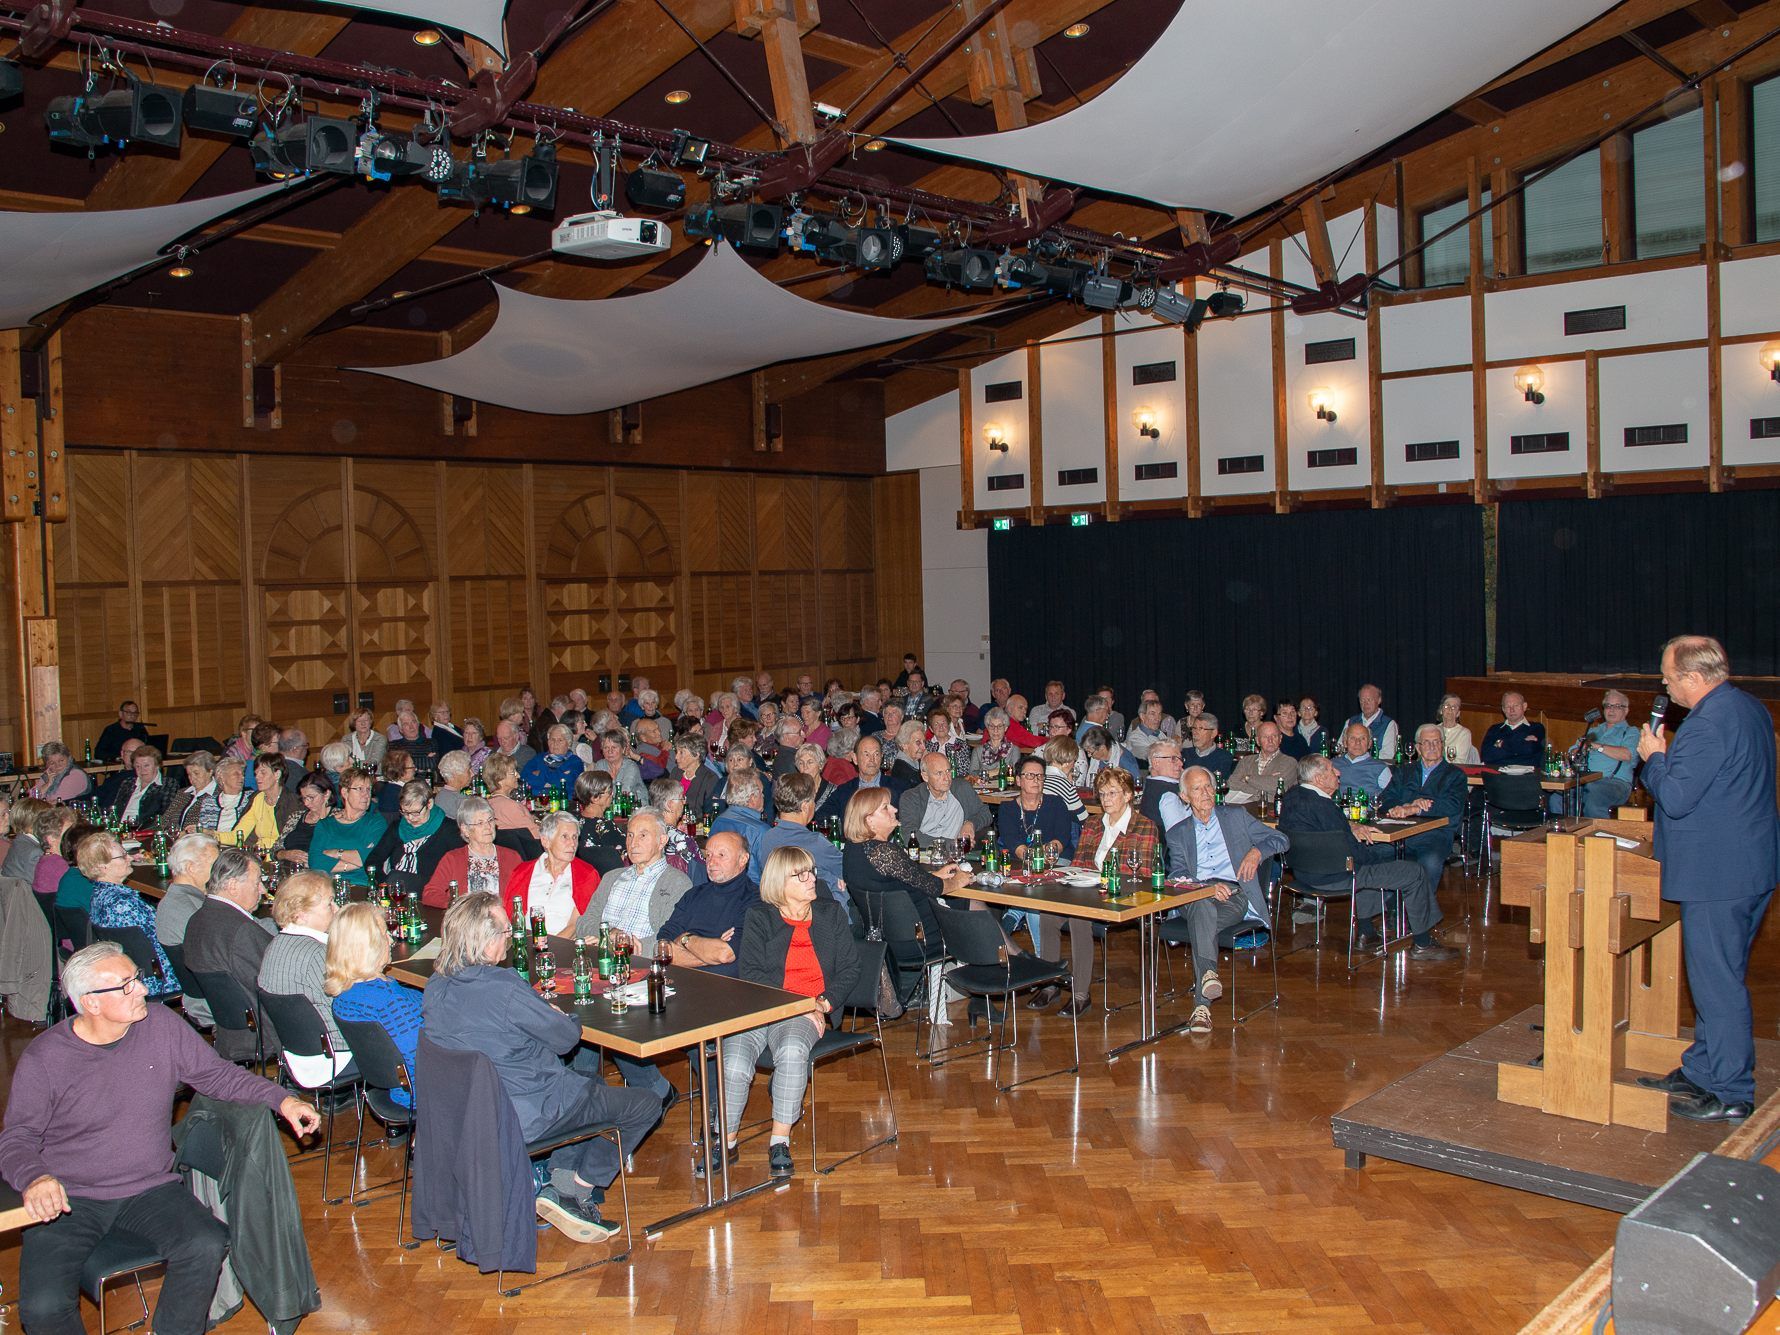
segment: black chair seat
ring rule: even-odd
[[[830,1029],[810,1049],[810,1061],[813,1063],[839,1053],[859,1050],[877,1043],[880,1039],[876,1031],[858,1030],[843,1031]],[[756,1063],[756,1070],[769,1073],[776,1067],[770,1047],[763,1050]]]
[[[120,1229],[113,1229],[102,1238],[82,1267],[80,1281],[82,1291],[95,1303],[99,1302],[101,1285],[120,1275],[149,1268],[162,1263],[165,1259],[155,1244],[139,1235]]]
[[[1239,940],[1252,935],[1252,940],[1244,941],[1241,949],[1259,949],[1266,945],[1271,936],[1270,930],[1265,925],[1246,920],[1227,926],[1219,932],[1217,942],[1221,950],[1234,950]]]
[[[1317,883],[1299,873],[1282,882],[1285,889],[1299,897],[1326,900],[1348,899],[1353,893],[1352,884],[1344,880],[1341,884]]]
[[[944,980],[959,991],[972,995],[997,995],[1034,986],[1067,981],[1072,975],[1066,963],[1048,961],[1029,955],[1012,955],[1005,965],[961,965],[946,971]]]
[[[374,1115],[386,1125],[403,1126],[411,1124],[414,1115],[412,1105],[406,1106],[396,1101],[389,1091],[366,1084],[364,1091],[364,1096]]]

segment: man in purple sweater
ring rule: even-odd
[[[0,1142],[0,1176],[20,1192],[33,1224],[24,1231],[21,1260],[21,1319],[27,1335],[84,1335],[78,1282],[82,1266],[104,1236],[118,1228],[157,1242],[167,1263],[153,1325],[159,1335],[201,1335],[227,1247],[227,1230],[190,1194],[175,1171],[170,1137],[174,1098],[184,1084],[215,1098],[264,1105],[277,1111],[301,1137],[319,1128],[321,1118],[309,1104],[223,1060],[181,1019],[161,1005],[150,1005],[135,966],[116,944],[102,941],[73,954],[63,968],[63,986],[75,1015],[33,1039],[14,1069]]]

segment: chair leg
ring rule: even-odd
[[[599,1267],[628,1260],[634,1243],[633,1238],[625,1166],[627,1159],[621,1133],[613,1127],[609,1133],[618,1151],[619,1165],[617,1180],[620,1186],[626,1243],[622,1252],[584,1263],[546,1277],[519,1284],[509,1288],[504,1284],[504,1269],[497,1269],[497,1292],[503,1297],[513,1297],[524,1291]]]
[[[344,1196],[332,1198],[328,1196],[328,1185],[335,1114],[332,1104],[333,1096],[329,1093],[329,1107],[326,1117],[323,1156],[323,1178],[322,1189],[324,1205],[337,1205],[343,1201]]]

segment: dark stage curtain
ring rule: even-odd
[[[1025,527],[990,534],[988,547],[993,671],[1038,704],[1045,679],[1059,677],[1075,708],[1097,683],[1113,685],[1119,709],[1131,719],[1142,688],[1157,688],[1169,714],[1179,714],[1185,690],[1198,686],[1226,728],[1240,721],[1244,694],[1315,696],[1326,724],[1354,713],[1356,688],[1370,680],[1385,692],[1385,710],[1408,725],[1432,720],[1447,675],[1480,673],[1485,663],[1482,530],[1479,509],[1467,505],[1100,523],[1087,527]]]
[[[1499,505],[1497,666],[1500,671],[1598,673],[1658,671],[1662,643],[1677,633],[1704,633],[1724,642],[1737,675],[1780,675],[1780,603],[1774,582],[1780,566],[1780,491],[1743,491],[1514,502]]]

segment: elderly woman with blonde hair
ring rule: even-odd
[[[390,942],[383,913],[371,904],[350,904],[336,913],[327,933],[323,993],[331,999],[331,1014],[335,1021],[379,1024],[394,1042],[412,1077],[422,1019],[421,993],[384,976],[391,959]],[[402,1106],[412,1106],[408,1090],[390,1090],[391,1097]]]
[[[294,874],[278,889],[271,910],[279,931],[262,955],[257,986],[268,994],[302,996],[314,1006],[326,1028],[335,1053],[331,1063],[325,1055],[298,1055],[286,1050],[282,1057],[293,1078],[310,1089],[328,1082],[351,1065],[351,1050],[335,1024],[331,996],[324,990],[328,935],[336,911],[329,879],[320,873],[307,871]]]

